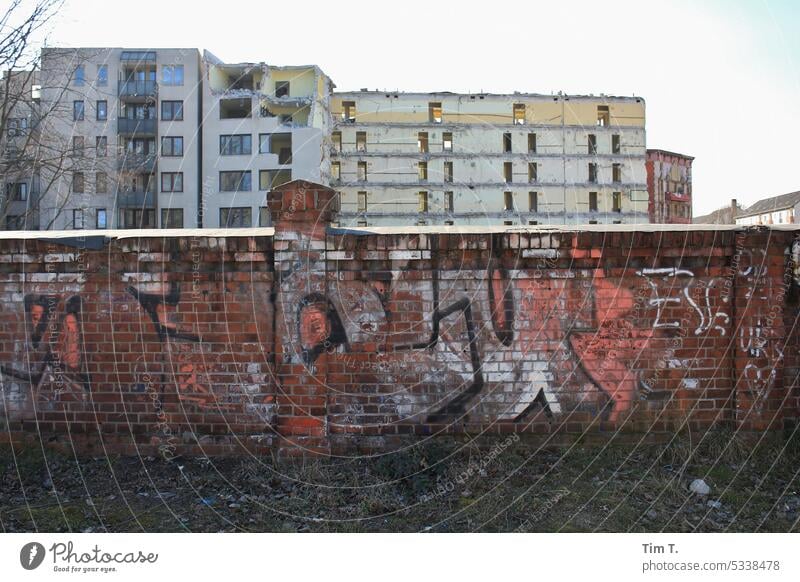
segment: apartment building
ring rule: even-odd
[[[736,225],[759,225],[796,224],[800,221],[800,190],[759,200],[746,208],[738,210],[734,218]]]
[[[235,227],[268,226],[270,221],[265,201],[268,190],[295,178],[320,183],[329,166],[328,150],[322,146],[329,131],[329,97],[333,88],[330,80],[317,66],[270,66],[264,63],[225,64],[206,50],[203,57],[203,115],[202,128],[203,142],[202,167],[203,225],[209,227]]]
[[[6,228],[89,229],[119,228],[246,227],[268,223],[265,205],[266,191],[272,186],[297,178],[320,182],[329,170],[327,148],[323,147],[324,136],[329,133],[329,97],[334,86],[317,66],[272,67],[263,63],[226,64],[210,53],[195,49],[43,48],[36,98],[27,101],[43,120],[35,127],[46,143],[47,156],[40,156],[35,169],[26,168],[27,184],[17,177],[4,176],[5,187],[17,202],[25,202],[29,210],[23,214],[16,205],[7,205]],[[21,118],[15,124],[29,123]]]
[[[664,223],[687,224],[692,223],[692,167],[693,157],[682,154],[659,149],[648,149],[646,153],[647,157],[646,163],[650,222],[655,223]]]
[[[625,97],[519,94],[398,93],[361,90],[356,92],[335,92],[331,102],[332,115],[330,185],[341,192],[341,224],[363,225],[434,224],[495,225],[648,222],[648,197],[645,168],[645,102],[639,97]]]

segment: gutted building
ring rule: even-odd
[[[647,173],[647,184],[649,199],[648,210],[651,223],[669,223],[688,224],[692,222],[692,167],[693,157],[660,149],[648,149],[646,165]]]
[[[341,193],[341,223],[359,225],[432,224],[513,224],[625,223],[648,222],[648,197],[645,172],[645,104],[642,98],[523,94],[396,93],[364,90],[334,93],[331,104],[333,126],[330,138],[331,160],[330,184]]]

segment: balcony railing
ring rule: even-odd
[[[118,130],[118,134],[135,135],[156,135],[157,119],[152,119],[118,118],[118,122],[117,126]]]
[[[129,80],[118,80],[118,95],[122,98],[151,98],[156,96],[158,91],[158,83],[154,80],[138,80],[133,79]]]
[[[152,173],[156,167],[156,154],[146,154],[127,152],[123,152],[118,155],[117,166],[118,170],[123,171],[141,173]]]
[[[117,204],[118,208],[155,208],[155,191],[129,191],[125,192],[117,192]]]

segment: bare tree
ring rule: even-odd
[[[64,109],[69,106],[63,98],[67,90],[68,82],[60,81],[56,87],[42,87],[41,54],[48,26],[63,4],[65,0],[13,0],[0,21],[0,140],[0,228],[12,229],[31,228],[49,228],[69,199],[68,194],[55,197],[60,208],[50,214],[46,224],[40,224],[39,201],[58,185],[62,184],[66,174],[81,166],[81,160],[88,154],[71,135],[54,127],[58,120],[66,117]],[[75,62],[62,64],[67,80],[75,69]],[[48,99],[41,98],[46,91]]]

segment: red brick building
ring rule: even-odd
[[[691,168],[694,157],[659,149],[648,149],[646,165],[649,200],[648,210],[651,223],[667,223],[688,224],[692,222],[692,183]]]

